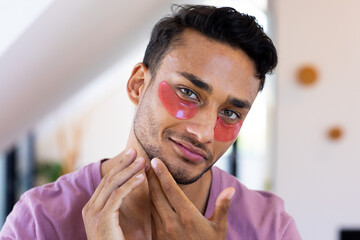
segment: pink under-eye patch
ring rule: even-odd
[[[235,140],[241,128],[243,121],[240,121],[234,124],[227,124],[221,119],[223,118],[218,117],[217,120],[214,130],[214,138],[216,141],[225,142],[231,141]]]
[[[192,118],[197,112],[197,108],[196,104],[192,102],[186,101],[180,98],[169,85],[166,81],[162,81],[159,85],[158,94],[161,101],[164,106],[169,113],[176,118],[184,120]]]

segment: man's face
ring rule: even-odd
[[[165,55],[156,73],[156,77],[150,83],[140,101],[134,121],[134,134],[150,159],[157,157],[163,161],[178,184],[189,184],[200,178],[219,158],[232,144],[236,137],[228,136],[225,128],[237,125],[241,125],[257,95],[260,81],[255,76],[255,69],[252,60],[241,50],[232,48],[227,45],[213,41],[197,32],[186,29],[182,36],[181,43]],[[184,118],[173,116],[176,104],[180,105],[189,102],[195,112]],[[219,119],[225,127],[219,129]]]

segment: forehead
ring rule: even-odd
[[[192,74],[196,76],[214,88],[214,94],[220,94],[228,96],[244,98],[252,103],[257,95],[260,82],[255,76],[255,69],[253,61],[240,49],[235,49],[225,44],[212,40],[196,31],[187,29],[181,36],[180,43],[175,45],[164,57],[158,69],[156,78],[161,81],[181,78],[179,73],[184,72]]]

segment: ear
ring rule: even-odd
[[[135,105],[139,105],[138,104],[142,95],[143,91],[148,84],[151,78],[150,72],[149,71],[146,66],[142,63],[137,63],[139,64],[136,64],[132,71],[132,72],[127,84],[127,92],[130,99]]]

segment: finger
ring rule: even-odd
[[[163,226],[162,225],[162,221],[161,217],[154,204],[152,204],[151,214],[154,221],[155,227]]]
[[[228,213],[230,208],[231,200],[235,192],[235,188],[229,187],[231,188],[227,188],[221,192],[217,198],[215,205],[215,208],[213,214],[209,219],[210,220],[214,222],[218,227],[222,229],[226,229],[227,227],[227,221]]]
[[[114,157],[114,162],[116,162],[116,163],[113,167],[108,173],[108,175],[112,176],[116,174],[120,171],[124,169],[130,165],[136,158],[137,154],[136,150],[132,148],[131,148],[124,154],[120,154]]]
[[[153,215],[151,215],[151,227],[152,239],[157,239],[156,235],[157,235],[156,227],[155,222]]]
[[[115,166],[107,175],[109,178],[109,176],[113,176],[122,170],[127,167],[135,160],[136,156],[136,151],[132,148],[130,148],[124,155],[124,152],[123,152],[116,156],[116,162],[119,162]],[[94,201],[95,201],[105,185],[106,181],[103,179],[107,176],[104,176],[102,180],[96,189],[89,202]]]
[[[153,170],[152,169],[148,171],[147,176],[149,187],[149,192],[151,199],[153,205],[159,215],[164,217],[169,214],[170,214],[174,211],[170,203],[162,189],[160,183]]]
[[[180,188],[175,181],[163,162],[159,159],[155,158],[151,160],[151,165],[161,185],[162,190],[166,196],[171,205],[175,210],[176,211],[188,209],[190,207],[195,208],[195,207]]]
[[[143,173],[141,173],[133,177],[121,186],[112,192],[111,195],[103,208],[105,212],[116,212],[120,207],[123,201],[129,193],[139,186],[145,181],[145,177]]]
[[[152,219],[151,223],[152,227],[152,239],[158,239],[158,234],[160,234],[162,229],[164,226],[163,222],[154,204],[152,204],[151,219]]]
[[[145,159],[141,157],[136,160],[129,166],[116,174],[117,175],[111,176],[107,176],[103,178],[104,184],[95,201],[94,202],[94,208],[100,210],[98,209],[102,209],[105,204],[112,193],[114,191],[121,186],[140,171],[140,170],[144,168],[145,164]]]

